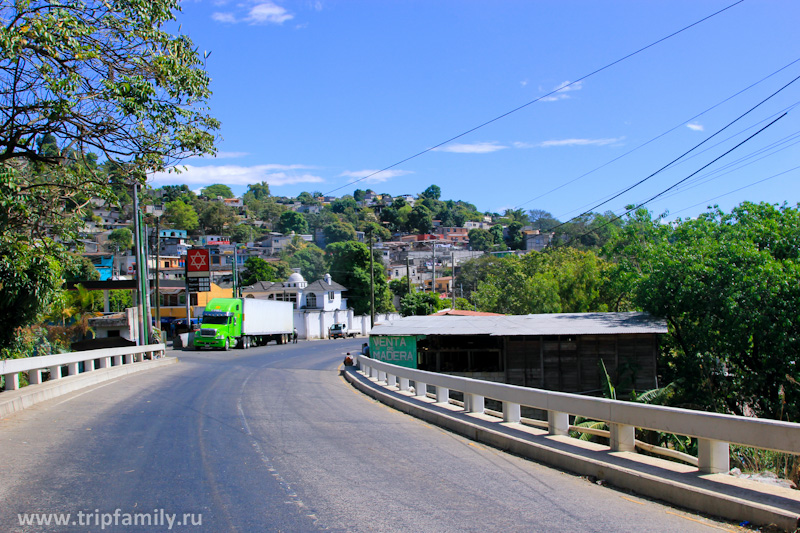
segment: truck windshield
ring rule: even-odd
[[[204,315],[202,319],[202,324],[228,324],[228,316],[210,316]]]

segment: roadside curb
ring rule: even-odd
[[[0,418],[7,416],[33,406],[39,403],[100,383],[130,374],[153,369],[166,365],[178,363],[179,359],[173,356],[169,356],[154,360],[121,365],[70,376],[36,385],[30,385],[14,391],[5,391],[0,394]]]
[[[676,463],[631,452],[610,452],[607,447],[583,442],[569,437],[549,436],[546,432],[518,424],[488,421],[486,416],[469,415],[462,410],[400,392],[397,388],[389,388],[357,372],[354,367],[345,367],[342,373],[346,380],[358,390],[395,409],[468,438],[517,455],[584,476],[591,476],[622,489],[627,489],[644,496],[710,515],[761,525],[773,524],[787,531],[794,531],[800,522],[800,491],[771,486],[722,474],[701,474],[694,468]]]

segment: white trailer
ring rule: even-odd
[[[261,338],[259,344],[274,340],[279,344],[288,343],[294,330],[293,317],[293,304],[289,302],[248,298],[243,298],[242,335],[254,338]]]

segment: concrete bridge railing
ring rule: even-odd
[[[569,415],[607,422],[611,451],[635,451],[635,429],[640,428],[698,438],[697,467],[703,473],[719,473],[729,471],[729,444],[735,444],[769,450],[800,454],[800,424],[628,402],[549,391],[448,375],[407,368],[357,355],[353,357],[365,375],[404,391],[410,390],[410,381],[415,382],[414,395],[421,397],[427,395],[427,384],[435,387],[436,402],[448,403],[450,391],[458,391],[464,394],[464,411],[474,413],[484,413],[485,397],[502,402],[502,417],[505,422],[520,422],[520,407],[525,406],[547,411],[547,432],[552,435],[569,435]]]
[[[43,372],[49,372],[48,381],[62,379],[62,368],[66,367],[68,376],[86,373],[94,370],[135,363],[143,360],[145,354],[149,354],[151,358],[162,357],[166,348],[165,344],[153,344],[149,345],[124,347],[102,349],[17,359],[0,360],[0,373],[5,379],[5,391],[20,389],[19,373],[24,372],[28,374],[29,384],[34,385],[43,383]],[[79,372],[80,363],[83,363],[83,371]]]

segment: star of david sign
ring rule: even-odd
[[[188,251],[189,266],[188,271],[208,271],[208,256],[206,250],[199,250],[195,251]]]

